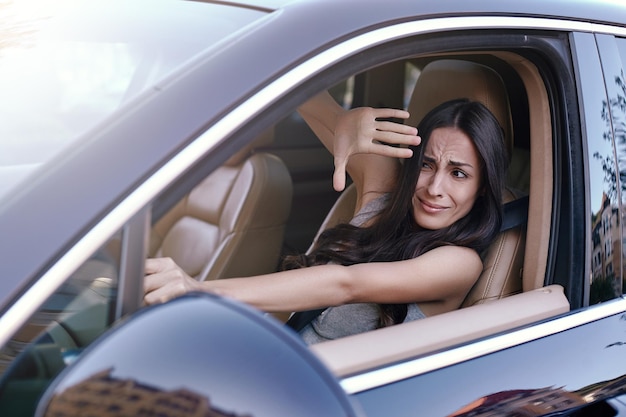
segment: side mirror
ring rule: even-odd
[[[275,319],[265,316],[245,305],[207,294],[191,294],[164,304],[144,309],[104,334],[58,377],[42,397],[36,416],[100,416],[139,415],[288,417],[344,417],[361,415],[335,379],[299,338]]]

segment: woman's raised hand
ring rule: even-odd
[[[199,290],[202,288],[200,283],[196,280],[190,277],[170,258],[154,258],[152,259],[147,259],[145,265],[144,292],[144,303],[148,305],[164,302],[171,299],[191,291]]]
[[[333,152],[335,169],[333,177],[333,186],[335,190],[341,191],[345,188],[346,174],[346,168],[349,160],[353,155],[362,154],[375,154],[387,157],[398,158],[411,158],[413,151],[405,146],[418,146],[421,140],[415,127],[389,121],[379,120],[391,118],[404,119],[409,118],[409,112],[396,109],[361,107],[344,112],[337,116],[334,133]]]

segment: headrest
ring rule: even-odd
[[[241,149],[227,160],[224,165],[229,166],[236,166],[241,164],[258,148],[265,147],[271,145],[274,139],[274,130],[272,126],[261,133],[261,134],[246,146]]]
[[[416,126],[428,112],[441,103],[458,98],[465,98],[482,103],[493,113],[503,130],[509,156],[513,147],[513,135],[509,101],[503,81],[497,73],[489,67],[469,61],[450,59],[442,59],[430,63],[424,67],[417,80],[408,109],[410,117],[407,121],[407,125]]]

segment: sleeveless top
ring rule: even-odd
[[[299,333],[306,344],[314,344],[364,332],[376,329],[379,317],[379,306],[374,303],[354,303],[328,308],[302,329]],[[368,203],[355,215],[350,224],[360,226],[379,213],[388,203],[390,195],[385,194]],[[416,303],[409,303],[407,307],[407,315],[404,322],[421,319],[426,317]]]

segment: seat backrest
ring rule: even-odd
[[[483,270],[480,276],[463,301],[461,307],[467,307],[499,299],[522,292],[523,284],[523,268],[526,239],[526,229],[525,224],[499,233],[484,255],[483,260]],[[504,194],[504,203],[512,201],[520,196],[508,187]]]
[[[349,221],[354,217],[357,198],[357,191],[354,184],[349,184],[339,196],[322,223],[312,243],[307,252],[307,253],[311,251],[320,234],[325,230],[333,227],[339,224],[351,222]]]
[[[450,59],[441,59],[430,63],[424,67],[417,81],[407,109],[411,115],[406,123],[412,126],[417,126],[424,116],[437,105],[453,99],[466,98],[481,102],[493,113],[503,130],[506,147],[510,156],[513,144],[512,122],[508,97],[504,84],[501,78],[495,71],[488,67],[474,62]]]
[[[151,239],[151,256],[170,257],[191,276],[201,280],[248,276],[273,272],[277,269],[282,248],[285,227],[290,210],[292,195],[292,183],[290,175],[283,161],[274,155],[264,152],[255,152],[253,147],[249,147],[231,158],[200,183],[153,227]],[[260,146],[271,142],[272,132],[267,132],[253,144]]]
[[[513,135],[510,108],[504,84],[498,73],[483,65],[467,61],[448,59],[443,59],[426,64],[418,79],[408,109],[411,116],[406,123],[416,126],[426,113],[443,102],[457,98],[467,98],[481,102],[495,115],[503,129],[505,141],[510,154],[513,147]],[[483,256],[484,262],[483,271],[464,301],[462,307],[470,306],[505,297],[522,291],[522,272],[526,235],[525,226],[518,226],[500,233]],[[356,189],[351,184],[341,195],[325,219],[318,233],[341,222],[349,221],[354,212],[356,197]],[[510,202],[521,195],[514,187],[507,186],[503,203]]]

